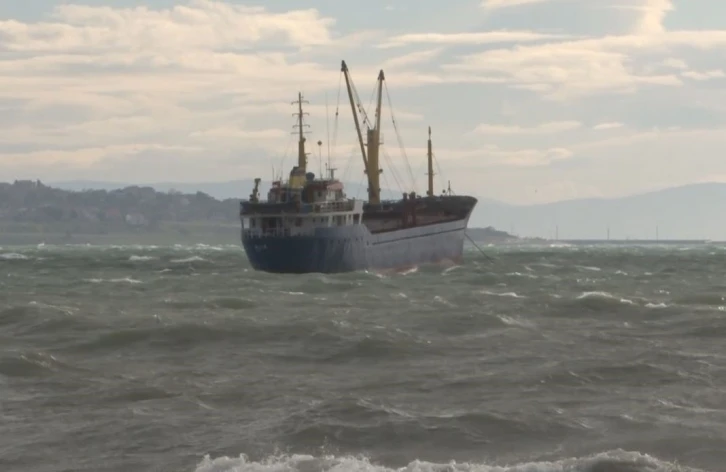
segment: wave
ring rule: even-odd
[[[192,256],[188,257],[179,259],[173,259],[169,261],[172,263],[181,263],[200,262],[204,262],[208,261],[206,259],[199,256]]]
[[[28,351],[26,352],[12,352],[0,357],[0,375],[8,377],[35,377],[44,376],[62,370],[71,370],[70,366],[58,360],[55,356],[42,352]]]
[[[156,259],[155,257],[149,256],[131,255],[128,260],[131,262],[139,262],[148,261]]]
[[[30,259],[29,257],[23,254],[14,252],[12,253],[4,253],[0,254],[0,259],[8,261],[13,260],[26,260]]]
[[[139,280],[128,277],[119,277],[121,278],[108,279],[98,278],[84,279],[84,281],[91,283],[119,283],[138,284],[142,284],[143,282]]]
[[[194,472],[277,472],[281,471],[292,472],[375,472],[707,472],[700,469],[695,469],[660,460],[647,454],[619,449],[587,456],[563,459],[555,461],[529,462],[511,465],[497,465],[481,463],[458,463],[454,461],[447,463],[438,463],[416,460],[403,467],[393,468],[375,464],[365,457],[342,456],[344,457],[328,456],[318,457],[300,454],[271,456],[260,461],[253,461],[243,454],[235,458],[223,456],[213,459],[207,454],[197,466]]]

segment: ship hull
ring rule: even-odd
[[[271,236],[249,237],[242,233],[242,243],[252,267],[257,270],[276,273],[336,273],[366,270],[400,269],[445,261],[458,261],[462,257],[465,234],[469,217],[463,219],[372,234],[365,225],[353,225],[318,229],[315,235],[278,237]]]

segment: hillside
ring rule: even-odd
[[[134,237],[156,235],[155,241],[171,235],[175,238],[195,237],[194,233],[202,233],[215,239],[219,232],[238,234],[239,227],[237,221],[239,201],[235,199],[218,200],[202,192],[183,194],[179,192],[158,192],[152,188],[135,186],[114,190],[90,190],[75,192],[54,188],[37,181],[17,181],[12,184],[0,182],[0,241],[4,244],[43,242],[87,242],[99,240],[119,240],[108,236]],[[228,235],[221,235],[223,241],[229,241]]]
[[[706,183],[689,185],[614,199],[585,199],[564,201],[547,204],[524,206],[502,204],[484,204],[480,206],[476,221],[485,212],[486,222],[492,226],[509,229],[513,234],[554,238],[557,233],[560,239],[606,239],[609,233],[611,239],[701,239],[726,240],[726,221],[723,217],[726,212],[726,183]]]
[[[98,242],[117,243],[148,243],[199,242],[237,244],[239,237],[239,198],[217,199],[204,192],[184,193],[171,189],[163,193],[150,187],[129,186],[115,189],[93,189],[78,191],[64,190],[45,185],[39,181],[16,181],[12,183],[0,183],[0,244],[70,243]],[[510,235],[492,228],[472,229],[471,237],[481,241],[504,242],[512,239]]]
[[[500,228],[523,237],[536,237],[568,239],[606,239],[609,230],[612,239],[656,239],[656,226],[661,239],[703,239],[726,240],[726,221],[722,215],[726,215],[726,183],[702,183],[613,199],[583,199],[536,205],[514,205],[480,197],[469,226]],[[162,183],[150,185],[162,192],[174,188],[189,194],[200,190],[218,199],[246,197],[253,185],[251,179],[216,183]],[[126,185],[121,183],[71,181],[52,185],[74,190],[86,188],[120,188]],[[365,193],[365,185],[345,182],[349,195],[363,197]],[[398,198],[398,193],[387,190],[384,196]]]
[[[145,184],[144,187],[150,187],[162,192],[176,191],[186,194],[192,194],[198,192],[202,192],[220,200],[247,198],[254,186],[253,179],[237,180],[214,182],[183,183],[175,182],[160,182]],[[74,191],[81,191],[89,189],[116,190],[125,188],[134,185],[129,183],[105,181],[76,180],[70,181],[52,182],[48,184],[59,189]],[[363,198],[367,192],[367,185],[362,183],[345,182],[346,192],[350,197]],[[400,198],[399,192],[388,189],[381,189],[382,198]],[[263,179],[260,186],[261,194],[265,196],[270,186],[269,180]]]
[[[520,239],[504,231],[502,231],[490,226],[490,227],[481,228],[477,227],[470,227],[467,231],[468,236],[475,241],[479,241],[489,243],[507,243],[516,241]]]

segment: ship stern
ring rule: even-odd
[[[366,265],[365,244],[361,238],[350,234],[335,234],[303,236],[272,236],[252,237],[243,231],[242,238],[242,244],[252,267],[256,270],[273,273],[301,274],[306,273],[334,273],[347,272],[364,269]]]

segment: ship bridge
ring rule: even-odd
[[[268,200],[264,203],[252,198],[248,201],[241,202],[240,215],[242,221],[243,235],[249,238],[275,236],[279,237],[294,236],[313,236],[318,229],[362,224],[363,200],[349,199],[345,196],[343,183],[335,179],[316,179],[313,173],[306,173],[304,185],[299,185],[299,181],[294,181],[293,177],[298,177],[294,168],[289,182],[275,181],[268,193]]]

